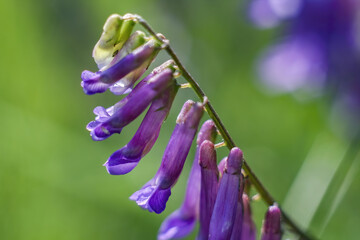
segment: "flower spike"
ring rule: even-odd
[[[209,240],[225,240],[230,239],[232,233],[233,227],[235,221],[237,204],[238,196],[239,192],[241,168],[242,164],[243,154],[239,148],[235,147],[231,149],[231,150],[227,159],[225,170],[220,182],[219,186],[216,200],[213,212],[211,218],[209,232]]]
[[[215,125],[212,120],[207,120],[202,126],[198,134],[197,141],[197,148],[195,156],[191,170],[188,180],[186,192],[184,201],[181,207],[175,211],[165,219],[161,226],[159,230],[158,237],[159,240],[164,240],[176,238],[181,238],[186,236],[191,233],[195,226],[196,221],[199,217],[200,184],[201,179],[201,175],[199,163],[199,149],[202,142],[207,141],[214,142],[217,134]]]
[[[192,101],[188,100],[184,105],[177,119],[177,123],[169,142],[165,150],[161,165],[154,178],[144,185],[142,189],[134,193],[130,198],[130,199],[135,201],[141,207],[151,212],[161,213],[165,209],[167,200],[171,194],[171,188],[176,182],[181,172],[192,143],[194,137],[197,131],[198,125],[203,113],[203,105]]]
[[[120,133],[123,127],[130,123],[144,111],[154,98],[155,98],[172,84],[174,84],[173,79],[173,73],[171,69],[167,68],[161,72],[156,74],[151,74],[145,79],[137,85],[133,92],[121,101],[112,107],[105,110],[104,108],[98,107],[94,109],[94,113],[98,115],[95,121],[88,123],[87,129],[92,132],[90,134],[95,141],[100,141],[105,139],[115,133]]]
[[[162,125],[169,112],[178,88],[174,83],[165,90],[160,97],[156,98],[151,105],[139,128],[129,143],[119,150],[113,153],[104,165],[109,173],[113,175],[123,175],[133,170],[137,165],[141,159],[143,157],[150,151],[157,139]]]

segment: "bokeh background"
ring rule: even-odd
[[[127,198],[154,175],[160,163],[163,151],[172,131],[177,114],[185,100],[196,97],[188,88],[180,91],[168,118],[153,149],[133,172],[125,176],[109,176],[102,165],[111,153],[126,144],[131,138],[142,118],[134,122],[119,135],[114,136],[103,142],[93,142],[85,128],[86,124],[94,118],[92,109],[98,105],[110,106],[120,98],[109,93],[86,97],[80,86],[80,73],[85,69],[96,71],[96,66],[91,56],[92,49],[99,37],[106,18],[113,13],[136,13],[141,15],[159,32],[165,34],[188,69],[206,92],[236,142],[244,152],[249,164],[276,199],[301,226],[309,226],[314,235],[326,239],[357,239],[360,234],[359,186],[360,178],[355,165],[337,204],[330,215],[318,216],[311,222],[312,214],[341,159],[348,144],[347,139],[332,130],[329,123],[329,110],[324,99],[300,102],[289,95],[270,95],[257,84],[255,64],[260,53],[279,36],[277,29],[262,31],[253,27],[246,17],[246,3],[239,0],[218,1],[212,0],[134,0],[128,1],[58,0],[0,1],[0,50],[1,81],[0,96],[0,208],[0,239],[55,239],[154,239],[162,220],[181,204],[184,193],[186,181],[194,154],[194,148],[190,153],[183,173],[175,188],[164,213],[158,215],[145,212]],[[266,206],[261,200],[253,203],[253,214],[259,230]],[[161,54],[152,67],[167,59],[166,54]],[[224,148],[218,154],[219,159],[228,154]],[[188,239],[194,239],[194,234]]]

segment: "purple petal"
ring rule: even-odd
[[[186,236],[194,229],[196,221],[196,218],[192,216],[190,217],[186,216],[182,213],[180,209],[175,211],[165,219],[160,228],[158,235],[158,240],[164,240],[187,237]]]

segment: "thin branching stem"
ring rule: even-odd
[[[134,14],[133,18],[148,31],[150,35],[151,35],[159,41],[163,43],[163,47],[168,54],[169,54],[176,64],[181,72],[183,76],[186,80],[191,86],[194,91],[199,98],[201,102],[204,102],[204,106],[209,116],[214,122],[224,141],[229,150],[236,146],[234,142],[214,108],[208,99],[206,95],[199,85],[195,80],[185,68],[174,51],[171,47],[168,40],[161,38],[142,17]],[[263,200],[269,205],[273,205],[275,202],[274,198],[271,195],[263,185],[247,163],[244,158],[243,163],[243,168],[246,174],[260,195]],[[282,219],[291,229],[295,233],[302,239],[309,240],[314,239],[299,228],[290,218],[283,209],[281,209],[282,215]]]

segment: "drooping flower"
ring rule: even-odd
[[[169,112],[178,88],[175,84],[171,84],[158,98],[156,98],[152,103],[140,126],[134,136],[127,145],[113,153],[104,165],[109,173],[113,175],[123,175],[133,170],[144,156],[150,151],[157,139],[162,125]]]
[[[209,232],[209,240],[225,240],[230,239],[232,232],[236,216],[237,203],[239,191],[241,170],[243,157],[242,151],[239,148],[235,147],[231,149],[231,150],[227,159],[226,166],[225,170],[220,182],[217,195],[213,212],[211,218]]]
[[[214,142],[217,134],[215,125],[212,120],[206,120],[199,131],[197,139],[197,148],[195,156],[191,170],[188,180],[186,192],[184,201],[180,208],[176,210],[164,220],[159,230],[158,237],[159,240],[164,240],[184,237],[191,233],[195,226],[196,222],[199,218],[199,208],[201,175],[199,163],[199,149],[201,144],[205,141],[209,141]]]
[[[217,164],[215,148],[213,143],[209,141],[204,141],[201,145],[200,149],[199,160],[199,164],[201,168],[201,181],[200,204],[200,226],[198,235],[197,240],[204,240],[208,239],[209,233],[209,226],[217,195],[219,174]]]
[[[128,88],[132,86],[135,80],[140,77],[157,54],[161,47],[159,42],[155,38],[150,38],[146,43],[138,47],[130,53],[120,59],[114,58],[115,63],[105,70],[94,73],[87,70],[83,71],[81,76],[82,80],[81,85],[85,93],[89,95],[104,92],[109,88],[116,84],[113,88],[113,92],[120,94],[125,92]],[[137,45],[136,41],[129,45]],[[129,40],[135,40],[138,38],[131,38]],[[142,35],[138,35],[140,40]],[[126,76],[131,73],[133,75]],[[121,57],[121,53],[117,53],[120,54]]]
[[[177,123],[167,146],[159,169],[154,178],[142,187],[142,189],[134,193],[130,198],[130,199],[135,201],[141,207],[151,212],[160,213],[165,209],[167,200],[171,194],[171,188],[176,182],[181,172],[195,135],[196,134],[198,125],[203,113],[203,105],[192,101],[188,100],[184,105],[177,119]]]
[[[262,229],[262,233],[261,240],[280,240],[282,235],[281,228],[281,212],[279,208],[275,205],[269,207],[264,219]]]
[[[112,107],[106,109],[102,107],[98,107],[94,109],[94,112],[97,116],[95,120],[87,125],[87,128],[90,132],[90,134],[95,141],[100,141],[105,139],[115,133],[120,133],[123,127],[130,123],[142,113],[153,100],[155,98],[172,84],[174,84],[173,79],[173,69],[167,68],[156,74],[152,73],[140,83],[136,87],[129,95]]]

